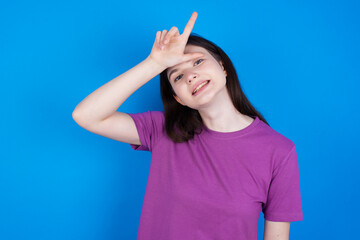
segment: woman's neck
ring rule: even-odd
[[[202,108],[198,110],[201,117],[205,125],[210,129],[215,131],[224,132],[231,132],[243,129],[250,125],[254,120],[254,119],[250,117],[239,112],[234,106],[228,94],[225,94],[225,96],[219,96],[216,101],[213,101],[213,103],[217,103],[206,107],[207,108]]]

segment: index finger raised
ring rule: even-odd
[[[193,12],[193,13],[190,19],[186,25],[184,30],[182,34],[184,37],[188,38],[192,30],[196,20],[198,14],[196,13],[198,12]]]

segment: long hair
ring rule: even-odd
[[[160,73],[160,85],[161,97],[164,105],[165,127],[166,133],[173,141],[178,143],[185,142],[193,138],[195,134],[199,134],[203,129],[204,124],[198,110],[190,108],[179,103],[178,103],[174,97],[176,95],[171,85],[167,76],[167,68],[164,71]],[[218,62],[222,61],[227,74],[226,88],[235,108],[241,113],[248,116],[257,116],[264,122],[269,125],[262,115],[254,108],[245,95],[241,88],[236,71],[230,59],[222,49],[212,42],[196,34],[192,33],[188,39],[187,45],[199,46],[207,50]]]

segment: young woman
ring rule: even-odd
[[[137,239],[195,240],[204,239],[236,239],[253,240],[257,239],[257,225],[260,212],[263,211],[265,220],[264,239],[289,239],[290,221],[301,221],[303,217],[301,205],[298,162],[295,146],[292,141],[271,128],[260,113],[252,106],[241,89],[236,72],[228,56],[215,44],[199,36],[190,34],[198,15],[194,12],[181,36],[176,27],[157,33],[150,55],[136,66],[102,86],[84,99],[74,110],[73,118],[81,126],[97,134],[130,144],[133,149],[151,151],[152,155],[150,171],[143,205]],[[116,111],[124,101],[139,88],[160,73],[161,95],[165,111],[149,111],[141,113],[124,113]]]

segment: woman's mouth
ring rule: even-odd
[[[198,93],[205,89],[210,81],[211,80],[208,80],[204,82],[197,87],[192,94],[194,96],[200,94]]]

